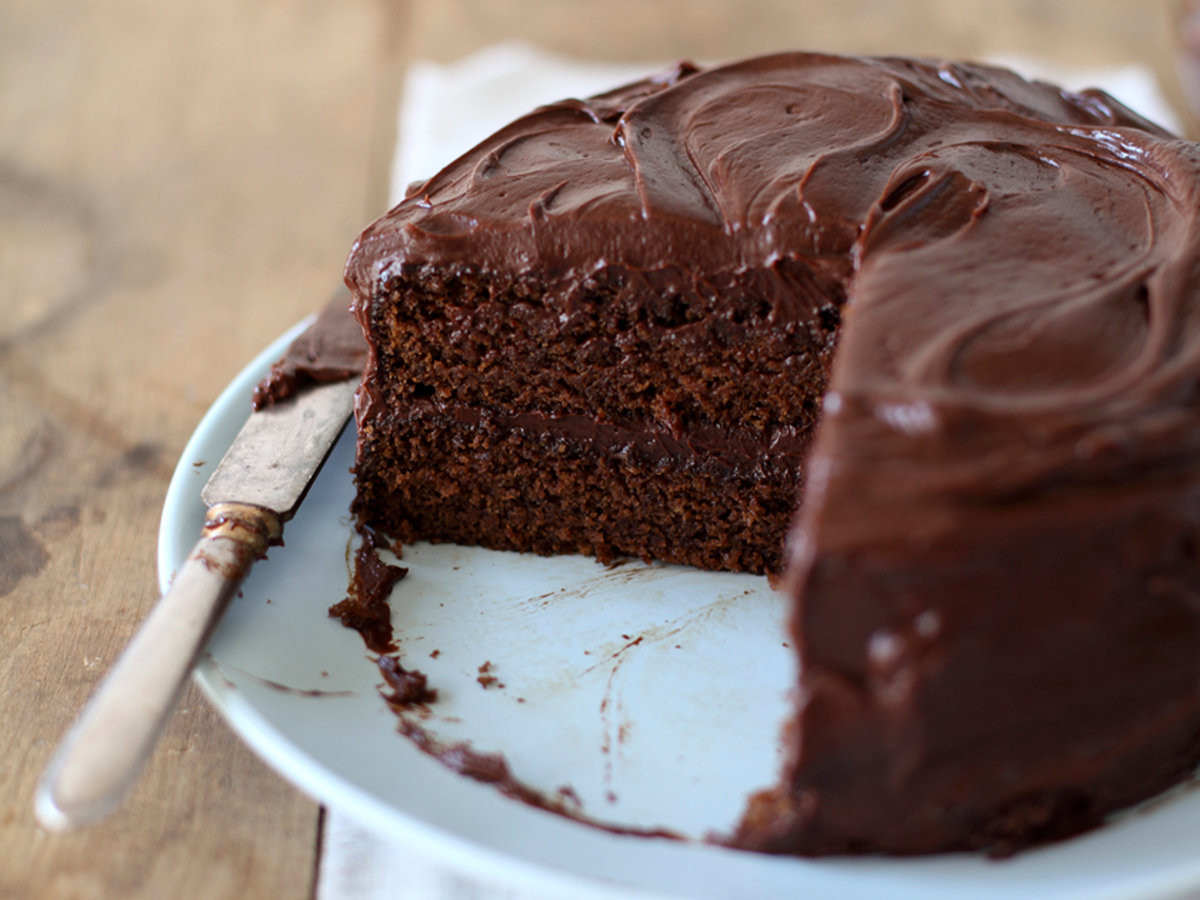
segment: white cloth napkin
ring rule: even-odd
[[[442,166],[508,122],[540,104],[571,96],[587,96],[643,76],[665,66],[583,63],[557,57],[525,45],[503,43],[446,66],[417,61],[408,71],[398,119],[400,129],[392,174],[391,202],[398,202],[408,184],[434,174]],[[361,826],[344,814],[331,808],[326,815],[317,891],[318,900],[548,900],[540,891],[496,881],[456,866],[452,857],[432,858],[410,846]],[[1032,59],[1008,58],[993,61],[1071,89],[1100,85],[1124,103],[1167,128],[1178,130],[1179,123],[1149,70],[1138,65],[1099,70],[1068,69]]]

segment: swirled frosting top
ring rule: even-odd
[[[706,70],[682,63],[670,72],[585,100],[568,100],[540,108],[504,128],[424,183],[411,186],[404,201],[365,231],[348,267],[351,279],[363,285],[399,262],[468,264],[505,271],[591,268],[604,259],[649,268],[676,264],[712,267],[760,266],[781,256],[848,255],[857,244],[873,208],[898,201],[903,184],[930,166],[942,170],[973,157],[995,171],[1004,145],[1032,145],[1031,166],[1018,166],[1006,176],[1014,182],[1065,155],[1123,158],[1122,137],[1109,129],[1131,126],[1163,138],[1163,133],[1099,92],[1074,94],[1026,81],[1007,71],[970,65],[787,54],[752,59]]]
[[[347,264],[347,279],[363,303],[402,266],[466,267],[565,282],[607,265],[692,272],[733,271],[796,260],[844,283],[849,301],[826,407],[827,423],[817,454],[864,471],[853,490],[892,503],[908,495],[961,495],[985,484],[990,495],[1009,495],[1123,469],[1131,458],[1171,467],[1200,450],[1195,408],[1200,363],[1197,212],[1200,208],[1200,153],[1097,91],[1072,93],[991,67],[785,53],[702,70],[690,65],[592,98],[547,105],[514,122],[422,184],[362,234]]]

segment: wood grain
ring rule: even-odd
[[[943,56],[973,56],[1001,52],[1045,56],[1070,64],[1154,59],[1147,51],[1159,46],[1167,36],[1170,0],[1150,0],[1136,5],[1118,0],[946,0],[842,0],[836,3],[741,0],[735,4],[721,0],[607,0],[603,4],[554,0],[443,0],[414,7],[413,34],[421,36],[413,54],[444,60],[500,40],[524,39],[573,55],[597,59],[668,59],[682,56],[713,59],[788,49]]]
[[[10,0],[0,8],[0,645],[0,897],[302,897],[312,892],[319,809],[254,758],[193,690],[189,693],[130,802],[108,822],[74,835],[49,835],[34,825],[30,803],[34,783],[58,738],[157,596],[154,559],[159,512],[172,466],[200,415],[248,359],[301,316],[321,306],[337,282],[349,241],[380,204],[394,116],[402,5],[362,0],[338,3],[218,0],[198,5],[121,0],[96,5],[66,0]]]
[[[719,60],[786,49],[959,58],[1020,55],[1051,59],[1072,67],[1140,63],[1153,67],[1166,94],[1176,102],[1180,97],[1174,61],[1176,0],[1053,0],[841,0],[834,2],[771,0],[607,0],[595,2],[553,0],[443,0],[415,5],[412,33],[419,37],[412,54],[442,62],[499,40],[529,41],[569,55],[597,59],[668,61],[675,59]]]

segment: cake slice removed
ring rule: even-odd
[[[783,574],[801,670],[781,781],[752,799],[733,845],[782,853],[1007,851],[1075,833],[1189,775],[1200,755],[1200,153],[1098,92],[1075,94],[984,66],[782,53],[701,71],[690,65],[597,97],[546,106],[506,127],[420,186],[358,239],[346,275],[371,351],[358,405],[357,516],[393,536],[550,553],[639,556],[712,568]]]

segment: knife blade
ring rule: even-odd
[[[97,821],[115,809],[135,781],[174,708],[186,680],[217,621],[256,560],[264,557],[268,546],[281,540],[283,525],[293,515],[349,419],[358,382],[354,378],[316,385],[285,401],[252,413],[202,490],[201,498],[208,509],[202,534],[169,587],[106,676],[52,758],[34,795],[37,820],[49,830],[63,830]]]

